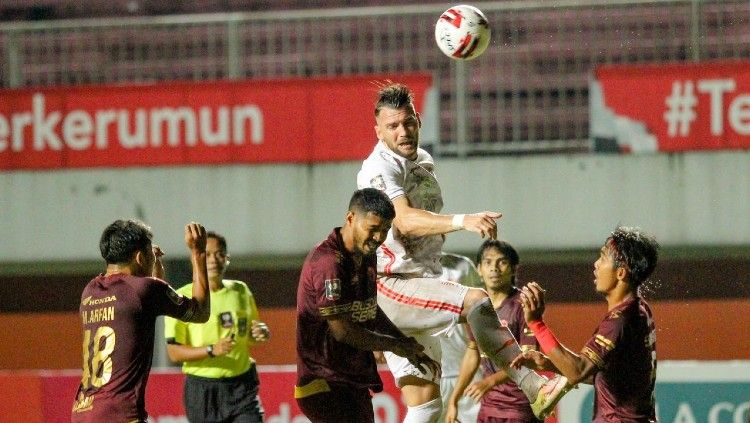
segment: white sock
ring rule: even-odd
[[[442,408],[442,402],[441,398],[436,398],[428,402],[417,406],[411,406],[407,407],[407,413],[402,423],[437,423],[440,417]]]

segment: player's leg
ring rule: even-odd
[[[429,370],[425,372],[412,365],[407,359],[389,352],[384,352],[384,356],[397,384],[401,390],[403,401],[407,408],[407,413],[404,419],[403,423],[429,423],[438,422],[442,409],[442,401],[440,397],[440,389],[438,383],[438,375],[432,374]],[[425,353],[435,360],[440,362],[440,346],[438,338],[427,335],[419,335],[409,334],[414,336],[419,343],[425,347]]]
[[[505,369],[510,377],[529,398],[534,412],[538,417],[544,417],[551,413],[555,405],[569,389],[566,379],[560,375],[550,380],[527,368],[515,369],[508,366],[511,361],[521,353],[520,347],[510,331],[500,324],[491,301],[484,290],[472,288],[465,295],[462,315],[470,326],[480,348],[497,366]]]
[[[426,278],[399,279],[395,278],[382,278],[378,283],[378,304],[385,313],[406,335],[415,337],[419,343],[425,347],[425,353],[440,363],[440,338],[435,336],[455,326],[459,320],[462,303],[467,288],[450,282]],[[410,364],[408,360],[391,353],[384,353],[390,369],[402,392],[407,409],[407,414],[404,423],[430,423],[439,421],[442,405],[437,375],[423,372]]]

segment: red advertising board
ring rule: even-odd
[[[406,75],[376,75],[319,79],[258,80],[166,83],[143,85],[81,86],[60,88],[0,90],[0,170],[216,164],[292,162],[317,162],[365,159],[375,142],[373,112],[377,83],[388,79],[408,84],[414,91],[416,106],[421,111],[425,92],[431,84],[431,76],[424,74]]]
[[[592,85],[590,100],[591,104],[591,134],[594,139],[613,139],[625,151],[668,151],[731,149],[750,149],[750,61],[729,61],[641,66],[605,66],[596,70],[596,80]]]
[[[13,421],[22,421],[28,423],[65,423],[70,422],[71,407],[80,378],[80,371],[46,371],[35,373],[23,373],[0,374],[0,382],[7,387],[14,386],[18,398],[4,398],[0,406],[0,422],[13,413]],[[293,389],[296,379],[296,365],[284,366],[259,366],[259,374],[261,385],[260,394],[265,413],[265,423],[299,423],[310,422],[301,413],[293,397]],[[168,371],[153,371],[149,378],[146,395],[146,406],[149,413],[149,421],[153,423],[187,423],[182,400],[184,377],[177,369]],[[381,370],[380,375],[384,382],[384,391],[373,396],[373,405],[379,423],[397,423],[402,421],[405,414],[405,409],[400,399],[400,393],[393,381],[391,374],[386,370]],[[23,401],[27,406],[27,412],[20,411],[16,401]],[[30,380],[28,385],[40,387],[32,390],[20,383],[24,378]],[[0,397],[13,394],[9,389],[7,393],[0,389]]]

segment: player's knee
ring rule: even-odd
[[[464,310],[470,310],[474,305],[488,297],[487,293],[484,289],[476,288],[470,288],[467,292],[466,296],[464,298]]]
[[[421,405],[407,407],[407,413],[402,423],[438,423],[442,410],[442,403],[441,398],[436,398]]]

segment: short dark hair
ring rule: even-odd
[[[119,219],[106,227],[101,236],[99,246],[101,255],[105,260],[107,264],[117,264],[130,262],[137,251],[145,251],[151,246],[153,235],[150,227],[141,221],[137,220],[123,220]]]
[[[645,282],[652,273],[656,266],[658,258],[658,250],[660,246],[652,235],[644,232],[639,228],[633,227],[618,226],[605,241],[605,246],[609,247],[611,253],[616,267],[625,267],[629,274],[629,282],[634,288],[638,288],[641,284]]]
[[[512,266],[518,266],[520,259],[519,255],[515,248],[508,242],[495,239],[488,239],[482,243],[477,253],[476,260],[476,265],[480,267],[485,251],[492,249],[496,249],[507,258]],[[515,285],[516,278],[514,274],[512,283]]]
[[[227,242],[225,237],[224,236],[212,231],[208,231],[206,235],[207,238],[213,238],[217,240],[221,249],[224,253],[228,253],[227,246]]]
[[[386,107],[398,110],[408,107],[413,107],[413,93],[406,85],[399,83],[395,83],[387,80],[383,85],[380,86],[378,93],[378,99],[375,106],[375,116],[378,116],[380,111],[384,107]]]
[[[371,212],[384,219],[393,220],[396,214],[393,204],[385,193],[375,188],[366,188],[355,191],[350,200],[348,210],[355,213],[366,213]]]

